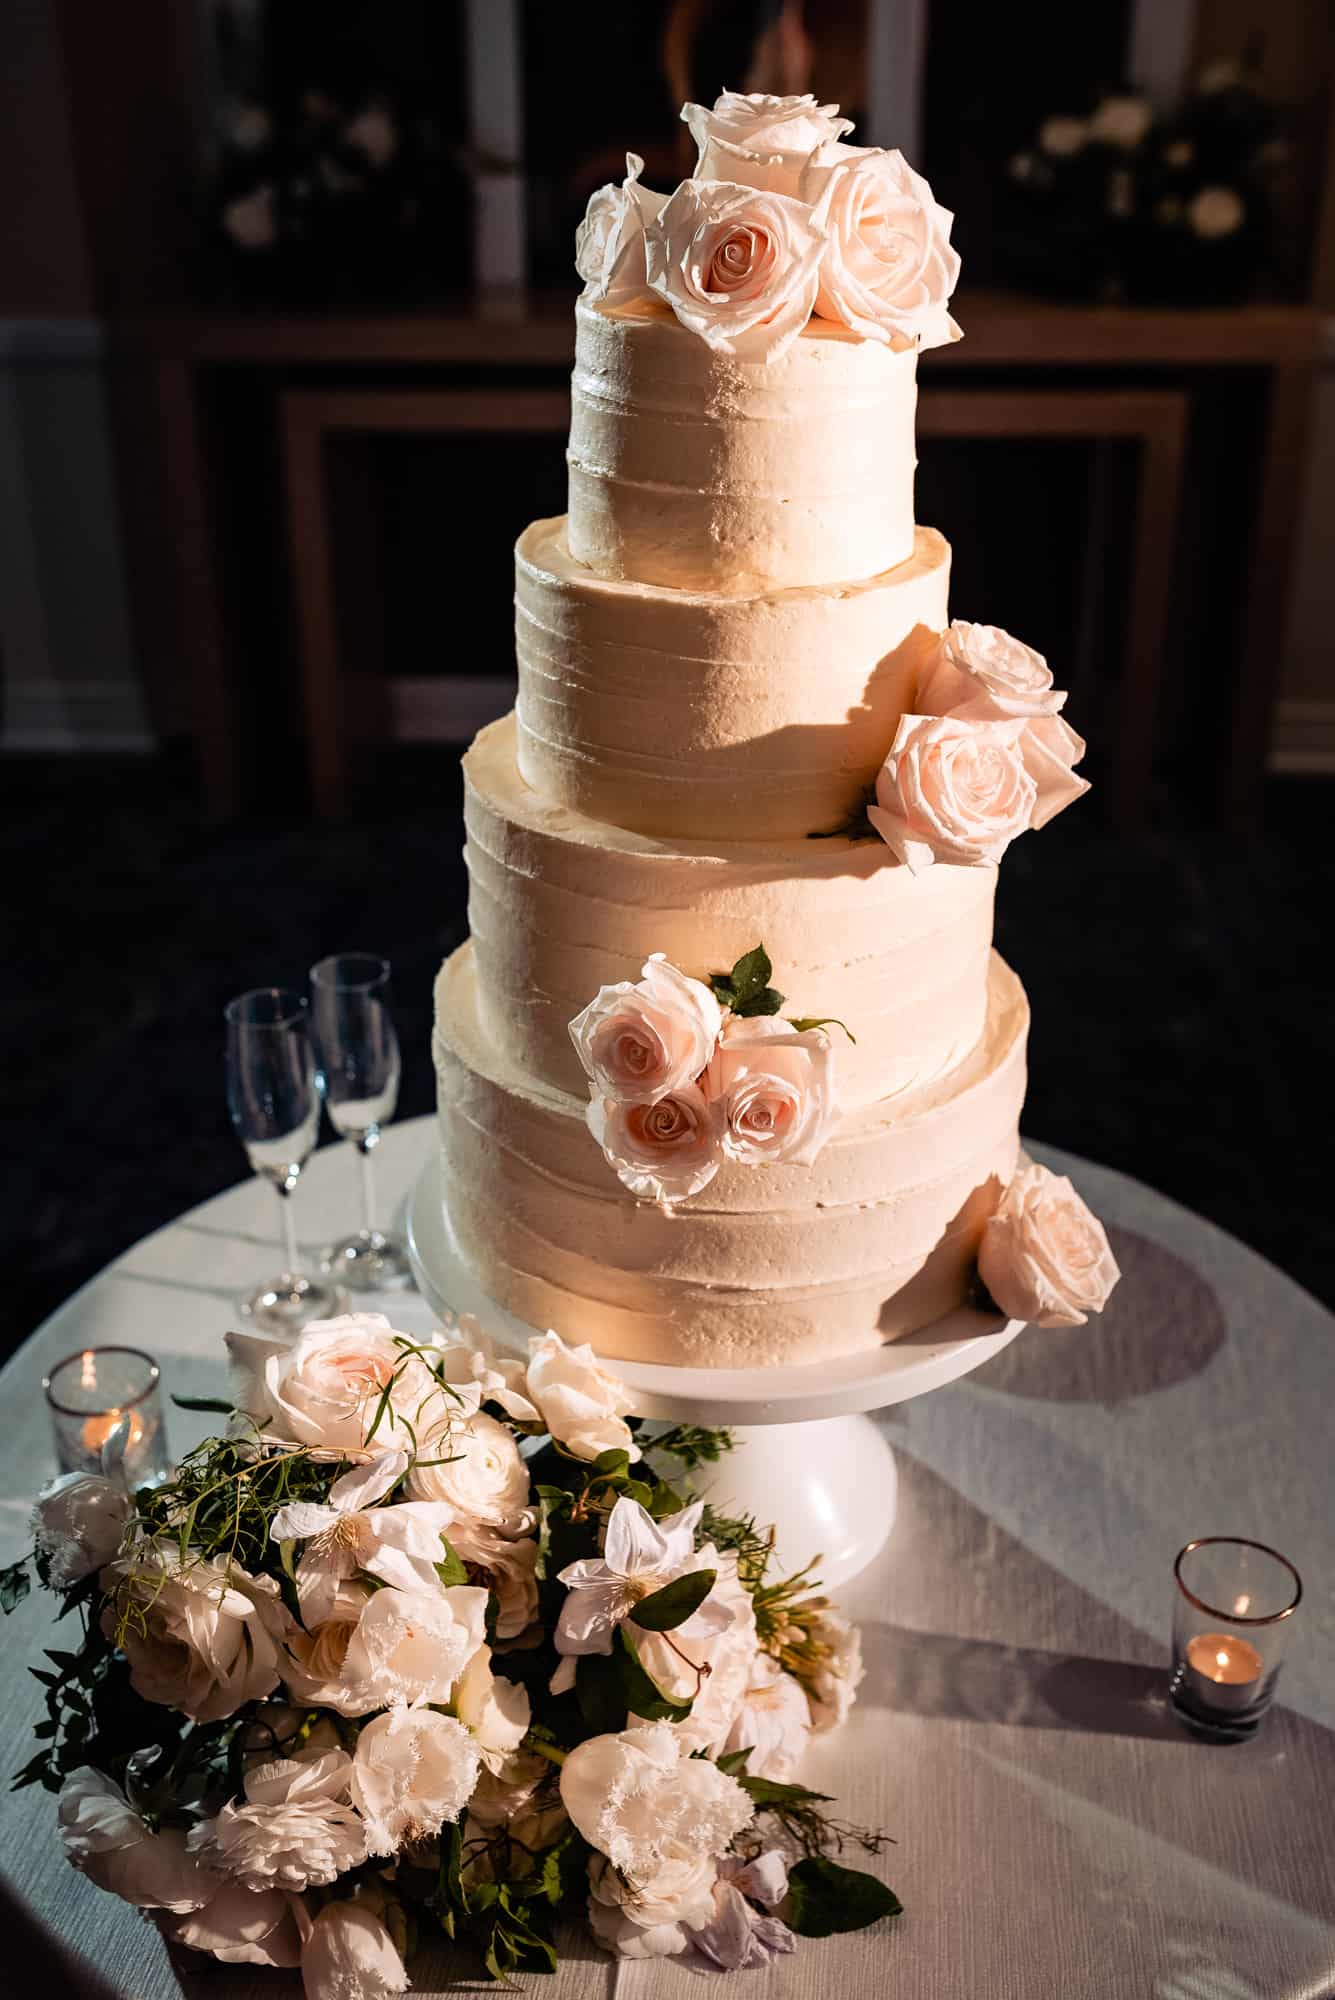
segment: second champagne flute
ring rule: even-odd
[[[361,1159],[364,1227],[328,1250],[323,1268],[352,1290],[384,1290],[412,1284],[411,1266],[404,1245],[376,1227],[371,1155],[396,1108],[400,1074],[400,1051],[389,1005],[390,962],[361,952],[327,956],[311,968],[314,1037],[325,1084],[325,1099],[334,1130],[354,1144]]]

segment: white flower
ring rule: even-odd
[[[809,1623],[809,1636],[814,1645],[817,1664],[805,1681],[813,1729],[817,1734],[826,1732],[844,1721],[852,1707],[864,1673],[860,1630],[832,1607],[826,1606]]]
[[[723,181],[797,195],[804,163],[816,147],[839,139],[853,128],[853,122],[838,115],[838,105],[818,105],[813,96],[782,96],[724,91],[711,109],[688,102],[680,113],[697,145],[698,155],[692,178],[699,181]]]
[[[366,1823],[369,1850],[376,1855],[393,1855],[399,1848],[436,1834],[443,1823],[458,1820],[476,1784],[481,1763],[479,1748],[463,1722],[429,1708],[396,1708],[365,1725],[358,1739],[351,1778],[352,1799]]]
[[[576,234],[576,270],[585,281],[583,298],[612,308],[646,296],[645,224],[657,215],[667,198],[638,184],[645,165],[640,155],[626,154],[627,177],[619,187],[610,182],[594,192]]]
[[[209,1902],[196,1912],[159,1920],[165,1935],[178,1944],[208,1954],[224,1963],[294,1969],[301,1963],[303,1938],[310,1933],[311,1919],[302,1898],[275,1888],[255,1893],[238,1882],[224,1881]]]
[[[346,1644],[339,1697],[329,1703],[344,1715],[364,1714],[396,1702],[448,1702],[463,1667],[484,1641],[487,1592],[474,1586],[438,1587],[432,1592],[406,1592],[387,1586],[371,1596]]]
[[[382,171],[395,156],[399,146],[399,134],[394,120],[384,104],[375,103],[363,110],[343,128],[343,141],[360,151],[374,168]]]
[[[1246,210],[1241,198],[1230,188],[1213,186],[1202,189],[1187,205],[1186,214],[1188,223],[1194,233],[1206,240],[1215,240],[1236,232],[1245,220]]]
[[[985,1228],[979,1252],[979,1274],[998,1307],[1008,1317],[1046,1328],[1086,1324],[1089,1313],[1101,1311],[1121,1275],[1103,1228],[1068,1179],[1028,1160],[1022,1163]]]
[[[411,1459],[407,1452],[390,1452],[357,1467],[333,1483],[326,1504],[295,1502],[278,1509],[269,1529],[273,1541],[304,1541],[296,1579],[303,1620],[309,1631],[332,1617],[339,1584],[364,1571],[403,1590],[431,1590],[439,1580],[434,1566],[443,1559],[442,1534],[454,1516],[450,1506],[424,1501],[376,1506],[407,1471]]]
[[[1086,121],[1071,117],[1055,116],[1046,120],[1040,128],[1037,142],[1043,151],[1054,157],[1069,157],[1080,151],[1089,137],[1089,129]]]
[[[99,1887],[139,1907],[183,1913],[203,1907],[221,1886],[221,1877],[187,1851],[185,1832],[172,1828],[153,1834],[114,1781],[90,1767],[79,1767],[66,1777],[59,1796],[58,1815],[61,1842],[68,1862]]]
[[[868,339],[928,349],[961,337],[947,309],[960,273],[960,257],[949,242],[953,215],[936,201],[929,185],[897,152],[832,144],[813,155],[803,174],[801,196],[812,203],[826,234],[814,311],[822,318],[844,324]]]
[[[432,1364],[439,1379],[463,1391],[476,1392],[481,1401],[495,1401],[515,1423],[540,1423],[539,1414],[528,1396],[524,1364],[518,1358],[498,1354],[495,1343],[472,1315],[446,1315],[440,1329],[431,1336]]]
[[[295,1892],[332,1882],[366,1858],[366,1837],[360,1818],[347,1800],[352,1760],[341,1748],[319,1754],[255,1764],[244,1775],[245,1802],[228,1801],[215,1817],[196,1826],[187,1838],[190,1851],[253,1892],[274,1888]]]
[[[617,1625],[633,1615],[635,1605],[677,1577],[706,1567],[696,1557],[694,1539],[704,1505],[700,1501],[657,1522],[638,1502],[623,1496],[616,1501],[608,1517],[602,1557],[578,1559],[558,1573],[568,1593],[561,1606],[554,1638],[557,1652],[569,1656],[610,1653]],[[730,1621],[729,1613],[707,1612],[708,1598],[692,1616],[718,1632]]]
[[[102,1631],[125,1652],[133,1688],[143,1699],[177,1709],[194,1722],[218,1722],[278,1686],[279,1645],[292,1626],[274,1578],[252,1577],[233,1563],[190,1556],[183,1561],[176,1545],[138,1549],[112,1562],[101,1580],[108,1599],[102,1614]]]
[[[687,180],[680,185],[645,233],[649,288],[668,304],[680,322],[716,350],[742,361],[771,362],[781,357],[807,324],[814,306],[825,236],[808,205],[791,197],[725,182]]]
[[[1141,144],[1152,122],[1152,107],[1143,97],[1127,94],[1109,96],[1099,105],[1088,125],[1088,135],[1091,139],[1130,151],[1135,149]]]
[[[659,1097],[695,1083],[707,1065],[722,1025],[722,1011],[709,986],[681,972],[661,954],[653,954],[643,967],[641,981],[606,985],[568,1026],[576,1051],[596,1093],[624,1104],[651,1104]]]
[[[496,1599],[495,1637],[501,1641],[516,1641],[533,1625],[539,1613],[536,1572],[538,1545],[533,1538],[514,1539],[489,1528],[472,1523],[460,1523],[451,1530],[450,1545],[467,1567],[470,1581],[489,1592]]]
[[[717,1174],[720,1158],[713,1110],[700,1088],[690,1084],[649,1104],[623,1104],[610,1099],[593,1098],[586,1110],[587,1127],[620,1179],[640,1199],[667,1205],[700,1192]]]
[[[420,1455],[408,1476],[408,1491],[418,1500],[442,1503],[452,1509],[456,1519],[519,1535],[531,1527],[529,1475],[510,1429],[481,1411],[463,1420],[452,1418],[439,1428],[427,1431],[419,1440]]]
[[[538,1407],[541,1422],[552,1437],[577,1457],[590,1462],[608,1449],[624,1449],[633,1463],[641,1457],[640,1450],[623,1419],[633,1408],[633,1401],[622,1382],[599,1364],[590,1345],[568,1346],[557,1332],[550,1330],[530,1340],[527,1376],[528,1393]]]
[[[105,1565],[115,1555],[132,1508],[125,1488],[118,1482],[90,1472],[72,1472],[61,1475],[43,1488],[33,1509],[32,1526],[37,1555],[47,1567],[52,1587],[64,1590]]]
[[[339,1454],[382,1453],[410,1446],[413,1440],[402,1419],[416,1428],[439,1415],[445,1396],[418,1353],[415,1338],[397,1332],[382,1313],[357,1313],[307,1325],[294,1341],[248,1333],[228,1333],[227,1343],[232,1363],[232,1397],[237,1408],[259,1422],[269,1421],[269,1436]]]
[[[787,1869],[781,1854],[772,1849],[747,1861],[727,1855],[720,1860],[713,1895],[713,1910],[706,1924],[692,1927],[688,1940],[692,1963],[702,1963],[703,1969],[728,1971],[758,1968],[795,1949],[794,1935],[779,1919],[764,1913],[780,1904],[788,1890]]]
[[[692,1757],[674,1726],[659,1722],[588,1739],[569,1752],[559,1780],[563,1803],[578,1832],[632,1882],[645,1885],[668,1863],[687,1863],[722,1854],[753,1817],[751,1802],[740,1785],[707,1759]]]
[[[264,182],[248,195],[236,198],[224,206],[221,216],[223,229],[241,249],[252,252],[272,247],[277,235],[276,192],[272,182]]]
[[[1022,721],[973,721],[955,716],[931,717],[902,715],[891,752],[876,780],[876,803],[868,808],[868,818],[895,854],[915,874],[937,861],[966,866],[998,861],[1012,840],[1032,826],[1038,788],[1026,769],[1019,743],[1028,726]]]
[[[749,1684],[725,1744],[724,1751],[751,1750],[746,1769],[750,1775],[779,1782],[789,1782],[805,1750],[811,1726],[807,1694],[799,1682],[766,1653],[758,1655]]]
[[[484,1645],[468,1661],[455,1687],[454,1704],[458,1718],[468,1728],[477,1743],[483,1764],[492,1774],[502,1771],[508,1758],[519,1749],[531,1721],[531,1702],[524,1686],[492,1673],[490,1649]]]
[[[379,2000],[382,1995],[406,1992],[411,1984],[398,1949],[383,1918],[364,1902],[339,1901],[327,1904],[317,1913],[300,1957],[305,2000]]]
[[[773,1016],[729,1019],[708,1073],[706,1091],[716,1108],[722,1152],[731,1159],[752,1166],[811,1162],[819,1154],[835,1111],[833,1096],[833,1051],[824,1028],[799,1031],[789,1022]]]
[[[712,1854],[667,1861],[642,1884],[621,1875],[602,1855],[592,1855],[588,1865],[590,1892],[587,1915],[595,1938],[604,1948],[626,1958],[648,1958],[675,1955],[687,1948],[687,1925],[707,1924],[713,1916],[716,1863]]]
[[[346,1673],[346,1655],[360,1618],[373,1593],[368,1585],[345,1581],[338,1585],[329,1618],[309,1631],[295,1626],[287,1636],[280,1662],[280,1674],[293,1701],[306,1707],[324,1707],[346,1714],[363,1713]]]

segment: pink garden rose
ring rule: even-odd
[[[621,1180],[638,1198],[667,1204],[696,1194],[717,1174],[719,1158],[714,1111],[700,1088],[690,1083],[665,1094],[652,1103],[621,1103],[612,1098],[593,1097],[585,1113],[590,1131]]]
[[[967,720],[1024,720],[1025,728],[1019,743],[1025,766],[1037,789],[1031,826],[1038,829],[1089,788],[1088,781],[1075,775],[1072,767],[1083,757],[1086,745],[1059,714],[1066,700],[1066,692],[1054,688],[1050,671],[1043,656],[999,628],[955,620],[943,634],[936,654],[921,676],[917,696],[918,712]]]
[[[826,233],[815,311],[821,317],[847,326],[867,339],[926,349],[958,340],[960,332],[946,309],[960,272],[960,258],[949,242],[953,214],[935,201],[929,184],[897,152],[832,143],[821,147],[808,163],[799,188],[803,199],[813,202]]]
[[[1022,721],[972,721],[951,716],[910,715],[901,717],[892,750],[876,781],[876,803],[867,809],[873,825],[899,859],[915,873],[937,861],[967,866],[999,861],[1009,842],[1032,826],[1038,788],[1026,769],[1020,745],[1026,726]]]
[[[1085,1324],[1089,1313],[1101,1311],[1120,1275],[1104,1229],[1067,1178],[1027,1160],[1021,1165],[985,1229],[979,1253],[979,1275],[1000,1310],[1012,1319],[1047,1328]]]
[[[721,1008],[707,985],[680,972],[660,953],[645,962],[640,982],[606,985],[570,1024],[570,1034],[589,1079],[599,1094],[622,1105],[645,1105],[695,1083],[709,1061],[722,1024]]]
[[[852,121],[838,116],[838,105],[819,105],[812,95],[784,96],[724,91],[711,109],[690,102],[680,112],[699,148],[692,178],[699,181],[724,181],[790,195],[798,195],[803,169],[812,151],[854,129]]]
[[[680,322],[716,350],[747,362],[772,362],[781,357],[807,324],[814,306],[825,236],[807,204],[792,197],[724,181],[687,180],[681,184],[645,232],[649,288],[670,307]]]
[[[823,1028],[801,1032],[777,1016],[743,1018],[734,1016],[727,1022],[706,1079],[706,1091],[715,1107],[723,1155],[745,1165],[811,1162],[819,1151],[833,1116],[833,1052]]]
[[[667,198],[638,184],[645,163],[639,155],[626,154],[627,175],[620,187],[610,182],[594,192],[576,234],[576,269],[585,282],[584,299],[612,307],[646,297],[645,224],[656,216]]]

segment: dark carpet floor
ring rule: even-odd
[[[353,821],[331,828],[274,813],[219,832],[204,820],[188,771],[172,760],[7,760],[0,768],[7,806],[0,834],[11,934],[2,999],[7,1121],[3,1346],[12,1346],[78,1285],[143,1234],[242,1176],[245,1162],[228,1126],[223,1102],[221,1008],[231,994],[259,983],[300,983],[313,960],[332,949],[377,949],[392,959],[405,1064],[401,1116],[430,1110],[429,1004],[435,968],[466,929],[458,777],[451,752],[397,759]],[[1331,1222],[1332,1018],[1328,935],[1335,903],[1335,850],[1329,836],[1335,782],[1274,781],[1264,838],[1244,848],[1163,809],[1155,832],[1130,841],[1113,836],[1089,801],[1011,851],[1002,874],[997,943],[1028,985],[1034,1018],[1026,1128],[1034,1136],[1129,1172],[1215,1220],[1335,1306],[1335,1233]]]

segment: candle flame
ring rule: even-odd
[[[1228,1666],[1230,1662],[1230,1656],[1226,1650],[1219,1650],[1216,1654],[1216,1661],[1219,1666],[1224,1667]]]
[[[96,1366],[94,1350],[84,1350],[81,1359],[81,1365],[80,1386],[86,1389],[96,1388]]]

